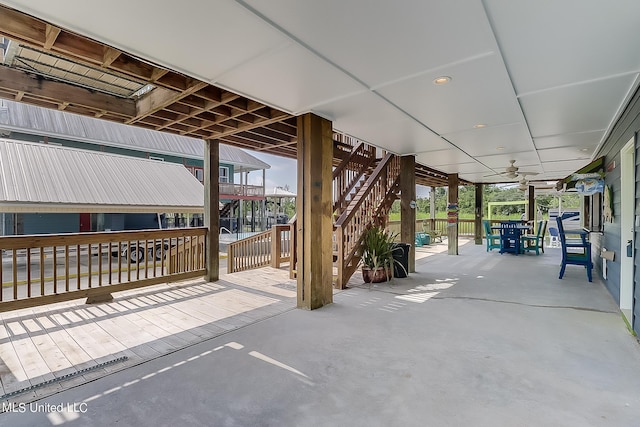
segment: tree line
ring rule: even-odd
[[[517,188],[497,185],[483,185],[483,215],[487,215],[488,202],[506,202],[527,200],[526,194]],[[473,216],[475,212],[475,186],[461,186],[458,190],[458,207],[460,216]],[[535,198],[537,206],[545,216],[550,209],[557,208],[559,204],[558,196],[551,194],[538,194]],[[435,196],[436,217],[446,213],[448,201],[447,189],[443,187],[437,187],[429,196]],[[495,207],[492,214],[506,217],[523,213],[525,209],[524,205],[503,205]],[[562,208],[578,208],[580,204],[580,194],[562,194]],[[430,199],[426,197],[416,199],[417,214],[424,214],[428,217],[430,213]],[[400,204],[397,200],[393,205],[391,213],[400,213]]]

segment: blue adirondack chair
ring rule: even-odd
[[[591,258],[591,243],[587,241],[588,232],[581,230],[569,230],[565,232],[563,226],[561,217],[557,217],[558,230],[562,251],[562,260],[561,269],[558,278],[562,279],[567,265],[583,265],[587,270],[588,281],[592,283],[592,272],[593,264]],[[567,235],[579,236],[579,238],[571,238],[567,239]]]
[[[513,253],[517,256],[520,252],[520,231],[517,227],[518,223],[516,222],[502,222],[500,230],[500,254],[507,252]]]
[[[491,226],[489,220],[484,220],[483,223],[485,232],[486,242],[486,252],[490,251],[495,248],[500,249],[500,234],[492,234]]]

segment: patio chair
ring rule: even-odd
[[[484,220],[483,223],[485,232],[486,240],[486,252],[490,251],[495,248],[500,249],[500,234],[492,234],[491,226],[489,220]]]
[[[538,256],[541,248],[544,254],[544,235],[546,231],[547,221],[539,221],[536,235],[522,235],[520,239],[521,241],[521,249],[523,253],[531,251],[535,251]]]
[[[548,247],[551,248],[556,248],[560,247],[560,242],[558,233],[558,229],[555,227],[549,227],[549,243]]]
[[[592,271],[593,265],[591,257],[591,243],[587,241],[588,232],[581,230],[569,230],[565,232],[561,217],[556,218],[558,226],[558,232],[562,250],[562,263],[558,279],[562,279],[567,265],[583,265],[587,270],[587,277],[589,282],[592,282]],[[580,235],[577,239],[567,239],[567,234],[572,235]]]
[[[431,229],[431,221],[429,220],[424,220],[423,223],[423,232],[429,235],[430,237],[430,241],[431,243],[435,243],[437,241],[441,243],[442,243],[442,231],[438,230]]]
[[[506,252],[514,253],[517,256],[520,252],[520,231],[517,227],[517,223],[513,222],[502,222],[500,230],[500,253],[502,254]]]

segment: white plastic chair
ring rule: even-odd
[[[558,229],[554,227],[549,227],[548,232],[549,230],[549,243],[548,247],[551,248],[557,248],[561,247],[561,245],[559,237]]]

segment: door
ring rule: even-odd
[[[633,322],[632,316],[633,310],[634,290],[633,281],[634,252],[632,246],[630,256],[628,256],[628,246],[633,245],[634,235],[635,179],[635,163],[634,146],[635,138],[633,138],[621,149],[621,237],[620,258],[621,262],[620,281],[620,308],[631,325]]]
[[[79,218],[80,216],[80,220],[79,231],[82,232],[90,232],[91,230],[91,214],[89,213],[80,213]]]

